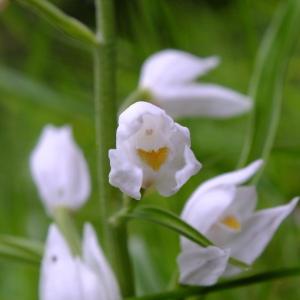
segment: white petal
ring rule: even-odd
[[[177,190],[184,184],[185,184],[190,177],[198,173],[198,172],[201,168],[201,164],[199,163],[191,149],[187,146],[186,146],[184,151],[184,155],[185,163],[184,167],[176,172],[176,181],[177,185],[176,186],[176,190]]]
[[[104,300],[108,299],[106,293],[104,285],[100,278],[99,278],[97,273],[95,272],[85,264],[78,258],[75,259],[79,275],[80,280],[79,285],[80,283],[80,288],[82,291],[82,298],[79,299],[81,300]]]
[[[179,267],[180,273],[180,284],[197,285],[204,286],[211,285],[215,284],[219,278],[223,273],[226,267],[229,257],[229,250],[223,250],[217,247],[212,246],[205,248],[199,247],[195,245],[193,247],[184,249],[180,254],[177,259]]]
[[[260,169],[263,163],[263,160],[257,160],[255,161],[249,165],[241,169],[231,172],[220,175],[213,178],[205,182],[197,189],[195,193],[199,192],[197,193],[203,192],[212,188],[219,185],[236,185],[236,186],[246,182],[248,180]]]
[[[124,193],[138,200],[141,198],[140,190],[142,186],[143,178],[143,174],[141,169],[129,162],[127,158],[122,151],[118,150],[110,150],[109,155],[111,170],[109,176],[109,180],[110,184],[120,189]]]
[[[98,279],[102,286],[101,295],[104,296],[96,298],[90,298],[92,299],[118,300],[121,299],[119,288],[116,279],[112,270],[104,255],[102,250],[98,243],[95,231],[90,224],[85,224],[84,230],[83,247],[83,259],[86,265],[98,275]],[[88,283],[88,280],[85,281]],[[90,300],[89,298],[86,300]]]
[[[199,116],[219,118],[226,118],[242,114],[248,111],[252,108],[252,101],[246,96],[227,88],[221,86],[210,84],[187,84],[185,85],[177,85],[163,86],[152,91],[154,98],[163,109],[174,118],[179,117],[188,117]]]
[[[279,206],[274,208],[266,209],[260,211],[252,215],[243,225],[243,229],[230,244],[229,246],[231,250],[231,255],[236,258],[246,262],[246,263],[251,264],[263,251],[269,242],[272,238],[277,229],[283,220],[293,211],[297,204],[300,198],[295,198],[289,203],[285,205]]]
[[[200,58],[186,52],[175,50],[164,50],[149,57],[145,62],[142,68],[139,86],[142,88],[153,90],[159,86],[163,86],[169,84],[183,83],[191,81],[204,74],[218,65],[219,61],[217,57]]]
[[[72,257],[69,249],[61,234],[55,225],[51,225],[50,227],[46,244],[46,248],[41,267],[40,288],[40,300],[63,300],[67,299],[78,300],[83,300],[79,272],[76,262]]]
[[[168,196],[172,195],[176,192],[188,181],[190,177],[198,173],[201,168],[201,164],[197,160],[194,155],[191,149],[187,146],[185,146],[184,153],[184,161],[183,166],[176,170],[173,167],[165,172],[161,173],[155,185],[156,188],[161,195]]]
[[[224,210],[222,214],[219,218],[218,223],[214,224],[207,233],[207,237],[216,245],[223,248],[230,247],[231,241],[235,238],[237,234],[244,229],[243,221],[250,217],[253,213],[255,209],[256,205],[256,190],[254,186],[247,187],[243,186],[244,187],[237,187],[234,198],[230,205]],[[233,229],[227,226],[220,221],[224,219],[229,216],[232,216],[236,218],[241,225],[241,229]]]
[[[235,196],[236,188],[233,186],[220,186],[216,188],[211,190],[210,190],[205,193],[199,193],[195,192],[187,202],[185,206],[181,215],[181,218],[199,231],[203,234],[206,234],[207,232],[214,223],[216,223],[219,218],[229,206],[232,202]]]
[[[168,165],[159,175],[156,181],[155,186],[159,193],[165,196],[169,196],[173,194],[179,190],[188,180],[192,176],[199,172],[201,165],[196,158],[190,148],[191,141],[190,140],[190,133],[188,128],[182,126],[176,123],[173,129],[173,134],[170,138],[171,147],[173,148],[173,158]]]
[[[157,116],[161,115],[167,118],[169,118],[171,122],[172,120],[166,115],[165,111],[160,108],[159,107],[148,102],[138,101],[131,105],[124,111],[123,111],[119,117],[119,125],[117,131],[117,147],[119,147],[119,144],[125,140],[126,140],[134,133],[139,129],[143,121],[142,117],[146,114],[149,114]]]
[[[88,168],[82,152],[75,143],[73,139],[71,128],[67,126],[59,128],[56,128],[50,125],[45,127],[37,145],[31,155],[30,160],[31,173],[38,188],[39,193],[49,213],[57,206],[65,206],[71,209],[77,209],[83,205],[89,196],[90,192],[90,180]]]
[[[240,221],[244,220],[250,216],[254,211],[256,207],[257,199],[256,187],[254,186],[243,186],[237,188],[235,198],[234,200],[228,209],[228,214],[236,216]]]

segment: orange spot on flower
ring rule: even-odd
[[[238,219],[234,216],[231,215],[226,217],[220,222],[231,229],[235,230],[239,230],[241,229],[241,225]]]
[[[142,149],[137,149],[138,157],[139,155],[140,159],[155,171],[158,171],[168,158],[169,150],[167,147],[163,147],[156,150],[146,151]]]

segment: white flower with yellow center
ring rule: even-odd
[[[40,300],[120,300],[121,296],[117,282],[112,270],[107,261],[101,249],[98,244],[96,235],[92,227],[86,223],[84,230],[84,235],[82,245],[82,257],[76,257],[72,256],[71,252],[61,233],[54,224],[50,227],[46,244],[46,248],[41,267],[40,288]]]
[[[256,203],[256,191],[254,186],[239,186],[253,176],[262,165],[262,161],[256,161],[245,168],[226,174],[216,177],[203,183],[192,195],[187,202],[181,215],[182,219],[191,225],[213,242],[216,247],[203,248],[181,237],[181,243],[182,251],[178,258],[178,262],[180,270],[180,279],[181,283],[196,285],[210,285],[215,283],[220,276],[226,276],[235,274],[241,271],[239,268],[228,265],[228,258],[231,256],[248,264],[252,264],[257,257],[261,254],[273,236],[275,232],[281,223],[293,210],[297,204],[299,199],[295,198],[288,204],[258,211],[255,211]]]
[[[158,52],[148,58],[145,62],[142,67],[138,89],[142,93],[149,94],[149,100],[164,109],[167,113],[173,117],[188,117],[199,116],[219,118],[225,118],[230,117],[244,113],[251,109],[252,103],[248,97],[230,89],[216,84],[199,83],[195,81],[198,77],[203,75],[218,65],[219,61],[218,57],[201,58],[185,52],[176,50],[169,49]]]
[[[48,212],[51,214],[55,208],[62,206],[74,210],[80,208],[87,200],[90,194],[90,178],[87,164],[82,152],[74,141],[71,128],[68,126],[57,128],[51,125],[49,125],[44,128],[37,144],[30,157],[30,166],[33,179],[38,189],[41,198]]]
[[[122,192],[136,199],[140,199],[141,195],[140,192],[141,188],[146,189],[153,186],[159,193],[165,196],[169,196],[175,193],[190,177],[198,172],[201,165],[196,159],[190,147],[190,139],[189,130],[176,123],[161,109],[149,103],[143,102],[136,102],[125,110],[119,117],[119,124],[116,136],[116,149],[109,150],[109,155],[111,167],[111,171],[109,175],[109,180],[112,185],[119,188]]]

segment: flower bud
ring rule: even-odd
[[[90,224],[85,224],[82,246],[82,257],[76,257],[72,256],[70,249],[56,225],[51,225],[48,235],[45,252],[42,263],[40,281],[40,300],[64,300],[68,299],[73,300],[121,300],[119,288],[114,274],[103,253],[101,248],[98,243],[96,235]]]
[[[62,206],[74,210],[80,208],[87,200],[90,194],[90,178],[87,164],[85,160],[82,152],[76,144],[73,138],[71,128],[67,126],[57,128],[48,124],[44,129],[38,142],[30,157],[30,166],[33,179],[38,189],[39,194],[48,212],[51,214],[56,207]]]

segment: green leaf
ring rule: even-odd
[[[0,243],[1,245],[16,249],[17,250],[25,252],[29,255],[35,256],[38,260],[41,260],[44,250],[43,244],[39,242],[35,241],[27,240],[28,239],[7,235],[0,235]]]
[[[198,231],[187,223],[185,222],[172,212],[160,209],[160,208],[148,206],[140,206],[131,212],[124,216],[128,218],[133,218],[147,221],[161,225],[172,230],[194,242],[198,244],[203,247],[209,246],[214,244]],[[241,268],[249,268],[249,266],[243,262],[240,261],[234,258],[230,258],[229,261],[232,264]]]
[[[40,263],[40,261],[33,256],[25,252],[12,247],[6,246],[8,245],[2,245],[0,242],[0,259],[5,260],[9,260],[13,262],[19,262],[29,264],[34,264],[36,265]]]
[[[71,99],[54,91],[50,88],[25,76],[17,71],[11,69],[0,65],[0,88],[1,94],[8,95],[10,98],[25,101],[24,103],[29,103],[38,104],[44,107],[50,108],[64,113],[80,115],[87,117],[91,117],[93,114],[93,108],[83,102],[78,102]],[[11,101],[7,101],[4,96],[2,96],[0,101],[6,101],[8,106]]]
[[[159,224],[173,230],[189,239],[194,242],[204,247],[208,246],[213,245],[208,239],[191,226],[182,220],[176,215],[168,211],[159,208],[147,206],[140,206],[126,216],[129,217],[144,220]]]
[[[6,235],[0,235],[0,259],[13,261],[14,262],[18,262],[30,264],[39,265],[42,259],[43,247],[40,243],[28,240],[21,238],[14,237]]]
[[[255,284],[296,276],[300,276],[300,267],[294,268],[288,268],[260,273],[244,277],[237,279],[227,280],[216,284],[216,285],[205,287],[195,286],[191,286],[181,287],[177,289],[170,291],[140,297],[136,297],[126,298],[126,300],[142,300],[171,299],[184,299],[187,297],[193,296],[206,295],[211,293],[225,290],[229,289],[238,288]]]
[[[40,242],[28,240],[26,239],[8,235],[0,235],[0,258],[5,260],[9,260],[15,262],[27,263],[36,265],[40,264],[42,257],[44,249],[43,245]]]
[[[282,88],[284,83],[285,75],[291,53],[299,37],[300,29],[299,23],[300,15],[300,1],[296,0],[289,0],[280,7],[274,17],[271,24],[264,36],[258,52],[254,71],[250,85],[249,95],[255,100],[255,105],[252,114],[249,119],[248,129],[240,162],[240,167],[258,158],[267,160],[272,149],[281,112],[282,98]]]

